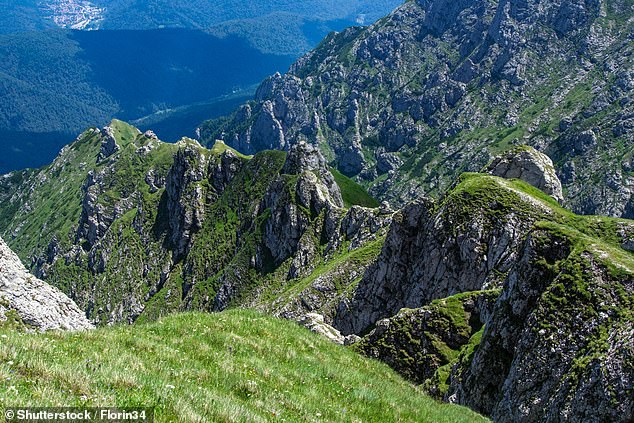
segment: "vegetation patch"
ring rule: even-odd
[[[344,347],[336,345],[291,322],[265,317],[250,311],[237,310],[218,314],[190,314],[174,315],[150,324],[111,327],[80,333],[22,334],[0,328],[0,396],[4,405],[132,407],[154,407],[158,422],[171,421],[191,422],[200,421],[228,422],[241,421],[262,422],[271,421],[386,422],[475,422],[488,420],[465,408],[436,402],[381,363],[367,359]]]
[[[338,186],[339,186],[345,206],[349,208],[355,205],[371,208],[375,208],[379,206],[379,202],[375,199],[361,186],[351,179],[342,174],[332,167],[330,171],[333,175]]]

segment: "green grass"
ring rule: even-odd
[[[210,150],[211,150],[211,152],[218,155],[223,153],[228,150],[231,151],[236,154],[239,158],[250,159],[254,157],[251,155],[245,155],[230,147],[226,145],[223,141],[219,140],[216,140],[214,144]]]
[[[251,311],[235,310],[219,314],[187,314],[173,315],[148,325],[110,327],[82,333],[26,334],[0,329],[0,404],[7,406],[82,406],[155,407],[157,421],[193,422],[198,421],[231,422],[246,421],[407,422],[475,422],[488,420],[465,408],[435,402],[381,363],[364,358],[347,348],[333,344],[293,323],[264,316]]]
[[[378,201],[368,194],[368,192],[361,186],[351,179],[342,174],[335,169],[330,169],[340,189],[345,206],[348,208],[355,205],[372,208],[376,208],[380,205]]]

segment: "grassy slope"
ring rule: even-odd
[[[86,333],[69,333],[25,334],[4,330],[0,339],[0,404],[13,405],[155,406],[158,421],[361,421],[474,422],[487,420],[464,408],[437,403],[425,396],[382,364],[363,358],[350,350],[333,344],[292,323],[263,316],[250,311],[236,310],[219,314],[188,314],[174,315],[151,324],[105,328]]]
[[[332,167],[330,170],[334,177],[337,184],[340,188],[343,200],[346,207],[350,207],[354,205],[357,205],[365,207],[374,208],[379,206],[379,202],[375,199],[361,186],[351,179],[342,174]]]

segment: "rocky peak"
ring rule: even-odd
[[[281,173],[290,174],[300,174],[306,171],[321,171],[327,168],[325,159],[317,147],[304,141],[302,141],[294,145],[290,150]]]
[[[103,161],[121,149],[117,142],[115,135],[115,129],[111,126],[106,126],[100,130],[100,134],[102,138],[102,141],[99,154],[97,159],[98,163]]]
[[[169,217],[169,224],[171,231],[171,240],[176,250],[176,255],[180,256],[188,249],[192,234],[201,228],[204,219],[206,190],[201,182],[207,177],[208,169],[208,157],[199,144],[194,141],[182,140],[177,143],[179,148],[166,179],[167,208]]]
[[[486,170],[489,174],[509,179],[520,179],[550,195],[562,204],[563,196],[562,185],[556,173],[552,160],[546,155],[529,146],[520,146],[505,153],[495,158],[489,165]]]
[[[326,161],[319,149],[315,146],[302,141],[291,147],[282,171],[283,174],[296,175],[300,175],[297,186],[296,192],[302,205],[308,209],[312,209],[318,213],[328,204],[340,208],[344,206],[340,190],[332,174],[328,169]]]
[[[15,319],[29,328],[42,331],[51,330],[82,330],[94,328],[74,302],[60,291],[29,274],[17,255],[13,253],[4,241],[0,237],[0,323],[9,319]]]

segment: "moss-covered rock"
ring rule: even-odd
[[[382,360],[415,383],[422,384],[442,372],[441,368],[451,369],[463,348],[468,345],[473,336],[480,331],[484,324],[481,320],[481,316],[486,316],[499,294],[499,290],[471,292],[433,301],[430,305],[414,310],[404,308],[396,316],[376,322],[376,327],[354,347],[365,355]],[[438,397],[442,397],[439,386],[447,384],[449,372],[445,371],[444,381],[440,375],[434,390],[430,388]]]

